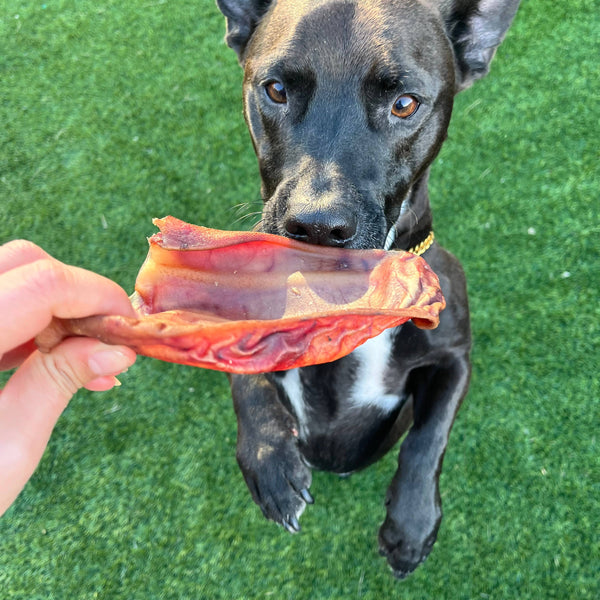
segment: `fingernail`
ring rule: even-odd
[[[102,376],[96,378],[84,385],[84,387],[90,391],[97,392],[102,392],[110,390],[116,387],[121,386],[121,382],[114,376]]]
[[[102,376],[115,375],[120,373],[127,369],[132,363],[131,356],[119,350],[103,350],[91,356],[88,362],[90,368],[95,375]]]

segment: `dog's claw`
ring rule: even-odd
[[[283,527],[290,533],[293,534],[299,532],[301,529],[300,525],[296,517],[293,516],[286,519],[285,518],[282,522]]]
[[[309,489],[301,489],[300,493],[304,501],[308,504],[314,504],[314,499],[308,490]]]

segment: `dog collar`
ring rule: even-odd
[[[407,250],[409,252],[419,256],[423,254],[431,247],[433,243],[435,238],[433,230],[431,230],[428,235],[423,241]]]
[[[435,236],[433,230],[431,230],[426,238],[416,245],[408,249],[407,251],[416,255],[419,256],[425,253],[430,248],[434,241]],[[389,231],[384,245],[384,250],[391,250],[396,239],[397,233],[395,226],[392,226]]]

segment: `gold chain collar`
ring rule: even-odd
[[[415,246],[406,251],[419,256],[425,253],[432,245],[434,241],[434,233],[432,229],[427,237],[421,242]]]

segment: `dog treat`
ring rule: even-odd
[[[57,320],[37,340],[41,350],[47,350],[64,338],[73,335],[95,337],[107,343],[128,345],[139,354],[167,361],[236,373],[259,373],[329,362],[348,354],[359,345],[387,328],[397,326],[411,319],[420,328],[435,328],[445,304],[437,277],[422,258],[403,251],[351,250],[309,245],[274,235],[256,232],[225,232],[192,225],[171,217],[153,220],[160,230],[149,239],[149,253],[139,272],[131,300],[139,318],[96,316],[81,319]]]

